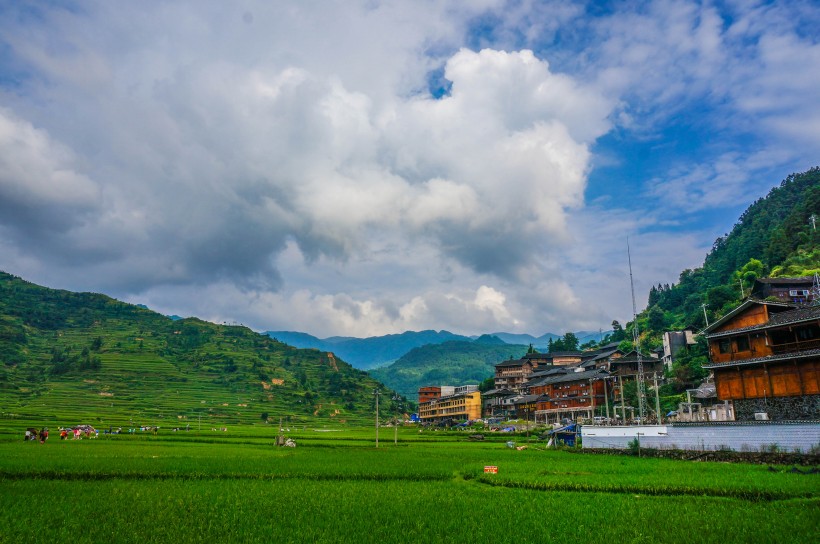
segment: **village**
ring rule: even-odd
[[[820,321],[820,278],[769,278],[757,280],[748,299],[701,331],[688,330],[664,332],[663,348],[646,354],[637,349],[624,354],[616,342],[586,351],[538,353],[531,347],[522,358],[496,364],[492,389],[481,393],[476,385],[451,386],[432,385],[419,388],[419,420],[424,424],[454,424],[479,420],[486,422],[523,421],[525,427],[551,428],[557,437],[573,442],[578,434],[584,447],[625,448],[634,439],[656,448],[757,450],[761,448],[809,451],[820,443]],[[676,409],[663,414],[658,397],[659,387],[676,357],[694,344],[696,335],[702,335],[708,343],[710,376],[696,388],[686,391],[686,399]],[[631,386],[637,391],[638,406],[626,405],[624,391]]]

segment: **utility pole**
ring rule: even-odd
[[[817,219],[815,214],[812,214],[809,219],[810,219],[811,222],[813,227],[813,230],[816,231],[816,219]]]
[[[637,383],[637,391],[639,415],[643,424],[645,408],[645,392],[644,371],[641,351],[640,336],[637,315],[634,284],[631,261],[631,253],[628,240],[627,238],[627,243],[630,278],[630,283],[632,298],[633,320],[633,343],[636,351],[637,359],[637,373],[636,377]]]
[[[621,404],[622,410],[622,424],[625,424],[626,419],[625,414],[625,406],[624,393],[623,388],[624,390],[623,376],[619,376],[618,380],[620,387]]]
[[[591,414],[590,418],[594,425],[594,394],[593,379],[590,379],[589,382],[590,402],[591,410]]]
[[[379,445],[379,399],[380,393],[379,389],[375,389],[373,392],[376,402],[375,406],[376,410],[375,427],[375,433],[376,449]]]
[[[659,426],[662,423],[662,417],[660,409],[659,396],[659,390],[657,378],[657,373],[653,373],[653,381],[655,389],[656,403],[656,412]]]
[[[742,278],[739,278],[739,285],[740,287],[741,301],[744,297],[744,291]]]
[[[401,411],[402,407],[400,403],[398,406],[399,412],[394,421],[394,446],[397,445],[397,437],[399,421],[401,415]],[[400,401],[401,397],[396,392],[392,398],[393,401]]]
[[[606,413],[607,420],[610,420],[610,413],[608,400],[607,385],[607,380],[605,377],[603,380],[605,403]]]
[[[703,303],[702,305],[705,321],[707,328],[709,325],[708,318],[706,310],[706,303]]]

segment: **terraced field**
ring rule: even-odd
[[[101,295],[49,290],[0,272],[0,424],[56,427],[84,423],[103,428],[147,425],[223,427],[227,425],[263,424],[265,414],[272,420],[313,421],[356,423],[370,420],[374,405],[373,389],[381,390],[385,414],[398,413],[398,403],[391,400],[394,394],[365,373],[327,353],[290,347],[241,326],[218,325],[191,318],[176,321],[139,307],[125,304]]]
[[[420,433],[414,428],[402,428],[395,446],[390,433],[384,433],[379,450],[373,447],[373,430],[343,428],[314,430],[311,426],[287,433],[299,444],[296,448],[273,448],[271,430],[241,426],[221,434],[174,433],[110,436],[95,440],[51,441],[44,445],[25,443],[10,435],[0,435],[0,542],[78,541],[83,542],[415,542],[564,542],[569,539],[595,543],[634,542],[813,542],[820,526],[817,474],[794,473],[783,467],[584,455],[543,449],[534,441],[523,452],[507,448],[502,439],[472,444],[460,433]],[[484,474],[485,465],[498,466],[498,474]]]

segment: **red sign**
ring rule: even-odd
[[[484,469],[484,473],[488,473],[497,474],[498,472],[498,467],[496,466],[485,466]]]

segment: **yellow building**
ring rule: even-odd
[[[419,417],[422,422],[437,422],[450,419],[457,420],[473,420],[481,418],[481,395],[479,391],[469,391],[433,399],[419,404]]]

